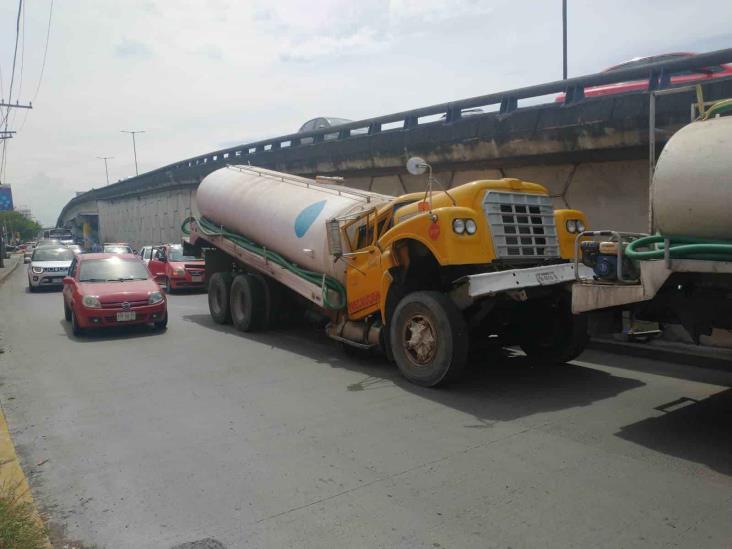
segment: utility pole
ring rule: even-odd
[[[133,131],[129,130],[121,130],[121,133],[126,133],[131,134],[132,138],[134,158],[135,161],[136,175],[139,175],[137,160],[135,134],[141,133],[145,133],[145,131],[143,130],[137,130]]]
[[[567,0],[562,0],[562,14],[563,36],[563,79],[566,80],[568,75],[567,64]]]
[[[0,107],[15,108],[33,109],[32,108],[32,103],[29,102],[26,106],[17,102],[15,104],[9,103],[4,102],[4,100],[0,100]]]
[[[109,178],[108,165],[108,161],[109,159],[113,159],[115,157],[107,156],[98,157],[96,158],[104,160],[105,166],[106,177],[107,185],[109,185]]]

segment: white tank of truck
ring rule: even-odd
[[[732,156],[732,116],[694,122],[684,127],[671,137],[661,153],[654,173],[651,196],[655,229],[667,236],[687,236],[729,240],[732,236],[732,172],[729,167]]]
[[[218,170],[205,177],[198,187],[196,201],[200,214],[215,224],[220,225],[278,253],[306,269],[330,275],[344,282],[346,261],[334,261],[329,254],[326,221],[333,218],[346,218],[371,208],[393,197],[350,188],[248,166],[230,166]]]

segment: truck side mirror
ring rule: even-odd
[[[334,218],[326,221],[326,230],[329,254],[336,259],[340,258],[343,254],[343,248],[342,237],[340,229],[340,224],[338,220]]]

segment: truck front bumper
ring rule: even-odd
[[[451,293],[451,297],[461,308],[469,306],[475,300],[509,291],[518,291],[528,288],[542,286],[550,286],[574,282],[577,278],[574,263],[564,263],[552,265],[477,274],[464,277],[456,281],[456,286]],[[584,265],[579,263],[580,277],[592,276],[592,270]]]

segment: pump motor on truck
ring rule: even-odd
[[[587,319],[571,312],[571,287],[577,267],[572,260],[575,235],[587,228],[587,217],[579,210],[555,209],[545,186],[513,178],[475,181],[448,189],[442,188],[427,162],[414,156],[406,163],[409,172],[425,180],[425,191],[395,197],[350,188],[326,179],[310,179],[250,166],[228,166],[209,174],[198,186],[196,201],[199,214],[183,223],[187,244],[205,252],[210,315],[218,323],[232,323],[241,331],[265,330],[273,327],[283,312],[306,306],[327,318],[326,334],[349,349],[381,350],[410,382],[430,387],[456,379],[464,368],[470,346],[491,341],[498,346],[519,346],[531,358],[542,363],[566,362],[581,354],[587,341]]]

